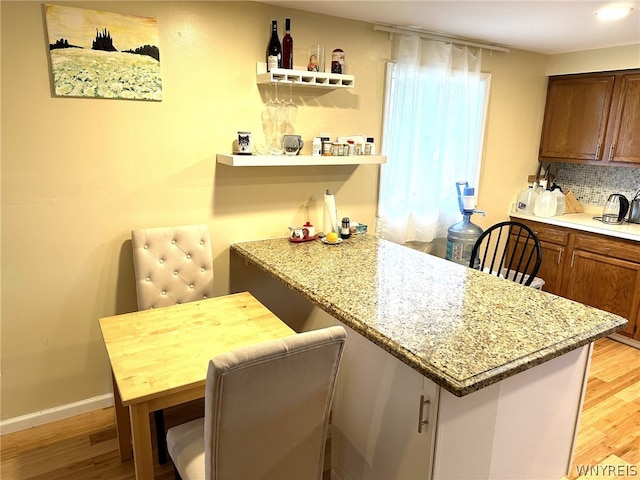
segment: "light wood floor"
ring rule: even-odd
[[[570,478],[579,477],[578,468],[590,465],[616,465],[619,461],[634,465],[627,470],[632,474],[627,477],[612,474],[613,468],[607,476],[604,469],[600,471],[600,477],[631,478],[640,479],[640,350],[630,347],[618,342],[604,338],[595,343],[581,420],[573,467]],[[620,468],[619,472],[624,472],[625,468]]]
[[[640,359],[640,351],[609,339],[596,341],[573,469],[569,478],[625,478],[640,480]],[[0,479],[5,480],[134,480],[133,461],[120,463],[112,407],[0,437]],[[186,406],[165,411],[167,427],[200,416],[202,404],[195,402]],[[173,480],[173,466],[169,463],[163,466],[156,463],[155,478],[159,480]],[[582,471],[591,475],[579,475],[577,468],[591,467],[605,464],[611,469]]]

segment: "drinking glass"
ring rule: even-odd
[[[324,45],[319,44],[315,44],[311,46],[309,54],[309,62],[307,68],[308,71],[325,72],[325,49]]]

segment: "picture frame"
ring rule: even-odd
[[[50,4],[44,4],[53,88],[56,96],[162,101],[163,94],[160,61],[159,37],[156,19]]]

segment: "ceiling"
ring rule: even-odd
[[[603,5],[614,2],[605,0],[597,1],[571,0],[540,0],[536,1],[516,0],[489,1],[481,0],[361,0],[271,0],[264,3],[369,22],[378,24],[417,28],[431,32],[545,54],[554,54],[624,45],[640,44],[640,0],[627,1],[623,3],[633,7],[631,14],[621,20],[605,23],[598,20],[594,12]]]

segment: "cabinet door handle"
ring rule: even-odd
[[[608,161],[612,161],[613,155],[615,149],[615,145],[613,144],[611,144],[608,157]]]
[[[560,251],[559,249],[557,264],[559,265],[561,262],[563,251],[563,249],[561,249]]]
[[[575,254],[576,252],[574,251],[572,255],[570,267],[572,268],[574,264]]]
[[[598,143],[597,146],[595,158],[595,160],[598,160],[600,157],[601,143]]]
[[[427,407],[430,403],[430,399],[425,399],[424,395],[421,395],[420,398],[419,410],[418,427],[418,433],[423,433],[423,427],[426,427],[428,424],[428,419],[423,419],[425,411],[429,409]]]

